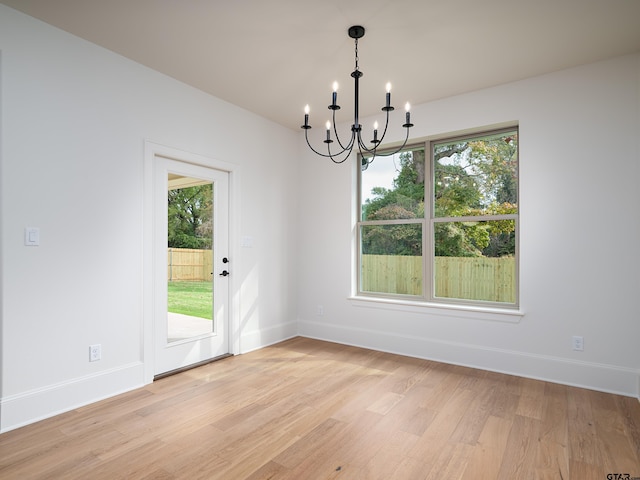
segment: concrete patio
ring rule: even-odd
[[[208,334],[212,332],[212,321],[203,318],[168,312],[168,341],[173,342]]]

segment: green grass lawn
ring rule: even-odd
[[[168,312],[177,313],[209,319],[212,319],[212,311],[213,307],[212,296],[212,282],[173,281],[168,283]]]

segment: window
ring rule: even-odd
[[[410,147],[390,157],[362,158],[359,180],[360,206],[358,229],[358,294],[367,296],[403,298],[433,302],[470,304],[487,306],[516,307],[518,303],[517,273],[518,243],[518,129],[512,128],[468,136],[438,140]]]

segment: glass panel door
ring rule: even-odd
[[[168,176],[167,261],[167,342],[174,342],[209,334],[214,329],[213,316],[213,193],[214,183],[208,180],[183,176],[169,172]]]
[[[221,273],[229,270],[227,257],[228,239],[228,173],[157,156],[155,182],[156,221],[155,236],[155,315],[156,360],[154,369],[156,375],[191,365],[228,353],[228,274]]]

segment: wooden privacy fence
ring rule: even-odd
[[[482,257],[435,257],[435,297],[454,298],[511,303],[515,303],[516,279],[515,258],[511,257],[490,258]],[[415,295],[422,295],[422,256],[363,255],[361,263],[362,275],[361,291]]]
[[[480,257],[435,257],[435,295],[439,297],[511,303],[515,303],[515,259],[511,257],[490,258]],[[363,255],[361,264],[362,272],[362,291],[414,295],[422,295],[422,256]],[[213,265],[212,250],[168,248],[168,281],[211,281]]]
[[[213,261],[213,254],[212,250],[189,249],[177,248],[168,248],[168,281],[210,281],[212,277]]]

